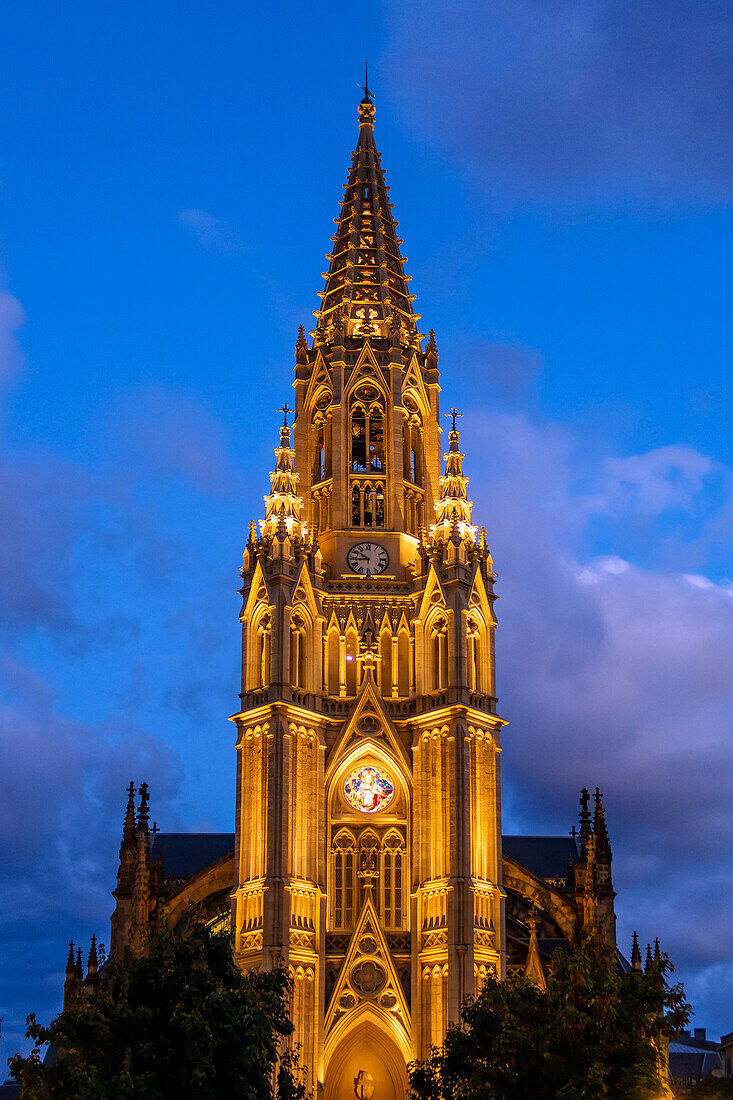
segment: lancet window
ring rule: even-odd
[[[396,832],[390,832],[385,839],[383,847],[382,898],[382,916],[385,927],[392,928],[401,928],[403,923],[403,874],[406,854],[402,837]]]
[[[344,830],[336,837],[333,848],[333,918],[334,928],[340,930],[348,930],[353,926],[356,870],[356,850],[354,837],[348,830]]]
[[[469,690],[477,692],[484,692],[488,689],[484,684],[484,674],[482,656],[482,636],[481,625],[476,617],[470,617],[467,624],[467,649],[468,683]]]
[[[442,617],[438,617],[433,622],[431,630],[431,670],[432,690],[444,690],[448,683],[448,632],[446,620]]]
[[[270,677],[271,623],[271,617],[268,610],[263,610],[255,620],[250,628],[250,635],[252,642],[252,652],[249,663],[249,687],[254,688],[268,686]]]
[[[403,476],[405,480],[422,487],[423,481],[423,429],[422,418],[413,397],[405,396],[404,401],[406,415],[403,420]]]
[[[385,451],[384,447],[385,421],[384,407],[378,391],[371,387],[361,387],[352,398],[351,407],[351,471],[355,473],[366,473],[383,472],[385,468]]]
[[[346,690],[346,696],[352,696],[356,695],[358,683],[358,664],[357,660],[358,646],[356,631],[352,629],[346,632],[346,652],[345,656],[346,668],[345,672]]]
[[[352,525],[366,527],[384,527],[385,519],[385,508],[384,483],[380,481],[376,482],[359,480],[352,483],[351,495],[352,515]]]
[[[313,461],[312,478],[313,485],[332,477],[332,422],[327,410],[331,402],[331,393],[324,391],[318,396],[312,422]]]
[[[404,522],[406,531],[414,535],[418,535],[421,527],[424,525],[424,503],[422,494],[419,490],[409,489],[404,492],[404,512],[403,510]]]
[[[293,687],[301,690],[305,688],[306,682],[307,634],[306,622],[302,615],[296,613],[291,617],[290,632],[290,680]]]

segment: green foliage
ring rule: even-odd
[[[37,1048],[30,1057],[10,1059],[10,1071],[22,1084],[22,1100],[123,1100],[142,1097],[154,1100],[175,1096],[240,1097],[246,1100],[299,1100],[307,1096],[292,1055],[280,1064],[275,1088],[273,1078],[281,1040],[293,1032],[287,1009],[288,982],[283,970],[242,974],[234,964],[229,936],[212,932],[202,922],[192,921],[174,929],[161,928],[142,955],[105,968],[97,995],[83,996],[45,1028],[29,1016],[27,1037],[63,1052],[55,1069],[43,1070]]]
[[[662,1051],[665,1031],[683,1027],[689,1013],[681,986],[669,987],[665,978],[672,966],[666,958],[648,975],[618,974],[615,953],[605,945],[598,931],[583,936],[573,954],[555,953],[545,992],[524,978],[490,979],[475,1000],[469,998],[463,1006],[461,1025],[449,1028],[443,1048],[433,1050],[428,1061],[410,1067],[410,1084],[414,1100],[653,1100],[664,1095]]]

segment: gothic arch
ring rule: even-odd
[[[269,684],[271,677],[271,650],[272,618],[270,606],[263,603],[254,609],[247,627],[247,673],[246,678],[248,690],[265,687]]]
[[[408,1039],[403,1029],[389,1012],[369,1002],[365,1002],[353,1012],[345,1015],[337,1022],[326,1039],[324,1055],[325,1100],[342,1100],[354,1093],[354,1082],[360,1071],[372,1075],[376,1095],[381,1100],[402,1100],[407,1094],[407,1065],[412,1056]]]

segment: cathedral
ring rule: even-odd
[[[112,921],[111,955],[138,949],[162,915],[173,924],[193,908],[216,927],[231,929],[236,963],[243,969],[285,967],[291,977],[293,1036],[315,1097],[403,1100],[409,1061],[426,1056],[489,974],[526,973],[541,986],[552,951],[574,945],[581,927],[599,919],[616,944],[611,850],[600,792],[580,794],[580,818],[565,836],[501,836],[501,765],[503,726],[495,680],[495,577],[486,531],[474,523],[455,408],[441,416],[439,359],[435,336],[422,334],[374,131],[375,106],[367,90],[358,108],[358,136],[337,218],[313,332],[299,331],[295,352],[294,409],[285,404],[263,518],[250,526],[241,569],[242,690],[232,722],[236,731],[236,781],[234,833],[177,835],[150,828],[148,787],[129,787]],[[81,980],[72,957],[68,984]]]

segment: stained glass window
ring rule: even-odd
[[[349,775],[344,784],[344,795],[350,806],[362,812],[373,813],[385,808],[392,802],[395,790],[394,785],[390,778],[378,768],[372,765],[368,765],[360,768]]]

